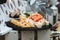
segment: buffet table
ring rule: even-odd
[[[6,22],[6,23],[8,27],[10,27],[13,28],[15,30],[19,31],[20,34],[20,37],[21,37],[19,40],[40,40],[40,39],[38,39],[39,38],[39,32],[43,33],[42,35],[40,34],[41,36],[44,36],[44,35],[50,35],[50,28],[53,26],[51,24],[43,26],[42,28],[37,28],[37,27],[34,27],[34,28],[32,27],[32,28],[20,28],[20,27],[15,26],[8,22]],[[34,36],[34,39],[33,38],[27,39],[26,38],[29,36],[32,35],[32,33],[35,33],[33,35]],[[26,38],[21,38],[26,36]],[[47,34],[44,34],[44,32]],[[44,39],[41,39],[41,40],[44,40]],[[44,31],[45,29],[46,31]],[[29,32],[28,34],[27,32]],[[24,36],[24,35],[26,35]],[[10,24],[11,24],[11,25]],[[43,31],[43,32],[42,31]],[[27,33],[27,34],[26,33]],[[31,33],[31,34],[30,34]],[[45,40],[46,40],[46,39]],[[47,39],[48,40],[48,39]]]

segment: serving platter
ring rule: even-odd
[[[47,25],[43,25],[42,28],[37,28],[36,26],[34,27],[29,27],[21,28],[23,27],[18,27],[15,25],[9,22],[5,22],[7,26],[13,28],[15,30],[24,31],[31,30],[29,31],[34,30],[32,31],[37,30],[46,30],[51,28],[53,26],[51,24]]]

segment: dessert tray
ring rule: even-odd
[[[12,20],[10,20],[6,22],[5,22],[8,27],[12,27],[13,29],[21,31],[19,30],[41,30],[50,29],[52,26],[48,21],[44,19],[44,18],[41,14],[37,13],[33,13],[29,14],[30,13],[25,13],[24,15],[20,15],[19,18],[16,19],[12,18],[10,19]]]

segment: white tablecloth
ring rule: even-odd
[[[10,28],[6,26],[7,27],[0,27],[0,36],[3,35],[4,35],[11,31],[13,29],[11,28]]]

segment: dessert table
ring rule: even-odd
[[[39,33],[40,31],[44,31],[44,32],[41,33],[44,33],[45,32],[48,35],[49,34],[50,35],[50,29],[53,26],[50,24],[49,25],[44,25],[44,26],[42,26],[42,28],[32,27],[31,28],[28,28],[28,27],[27,28],[21,28],[21,27],[18,27],[16,25],[14,25],[8,22],[6,22],[6,24],[7,26],[13,28],[13,30],[16,30],[19,31],[20,35],[21,38],[19,40],[40,40],[40,39],[38,39],[39,38]],[[32,39],[30,38],[30,39],[24,39],[24,38],[22,38],[22,37],[25,37],[25,36],[27,37],[29,34],[32,35],[32,34],[30,34],[30,33],[34,33],[34,39]],[[27,33],[25,36],[24,36],[25,33]],[[30,33],[27,33],[27,32],[30,32]],[[41,39],[41,40],[44,40],[44,39]],[[45,30],[45,31],[44,30]],[[32,31],[33,31],[33,32]],[[49,31],[49,32],[48,32]],[[40,34],[41,35],[41,34]],[[42,35],[43,35],[43,34]],[[45,34],[44,34],[45,35]],[[26,36],[27,35],[27,36]],[[22,36],[22,37],[21,36]],[[48,40],[48,39],[47,40]]]

